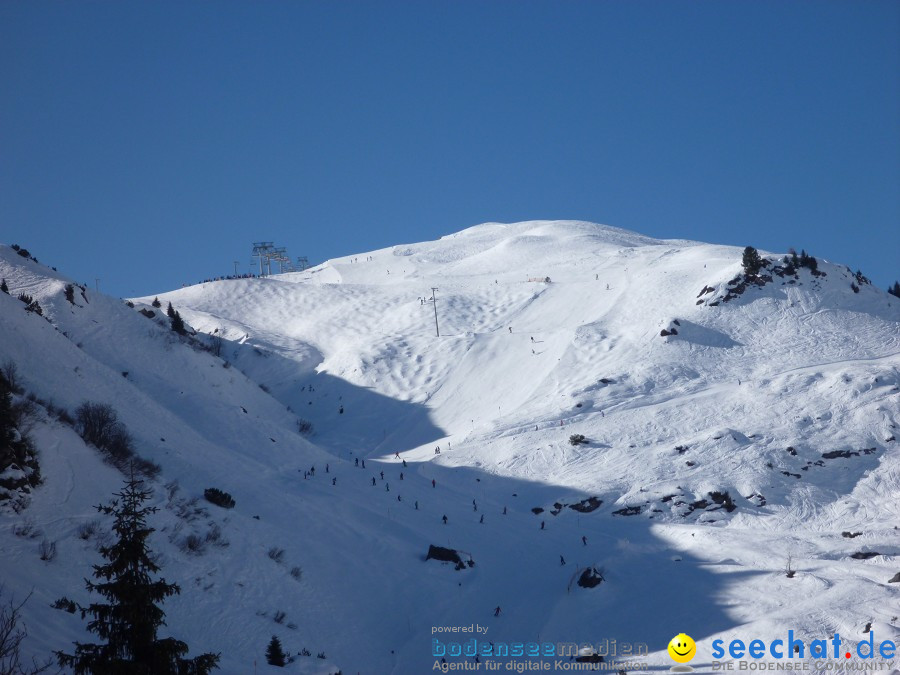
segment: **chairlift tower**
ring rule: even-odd
[[[279,271],[282,273],[293,271],[291,260],[287,254],[287,251],[285,247],[280,247],[272,249],[271,260],[273,260],[279,264]]]
[[[257,258],[261,277],[271,274],[271,267],[270,258],[274,249],[274,242],[253,242],[252,258]]]
[[[279,263],[279,274],[305,270],[310,266],[306,256],[298,257],[296,265],[292,260],[287,251],[286,247],[275,247],[273,242],[253,242],[251,265],[254,258],[258,261],[260,277],[272,275],[272,262]]]

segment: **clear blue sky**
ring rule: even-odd
[[[22,244],[45,263],[116,296],[155,293],[233,270],[232,260],[249,269],[251,241],[271,240],[315,261],[390,245],[431,239],[481,222],[570,217],[604,223],[649,234],[780,250],[803,247],[815,255],[863,269],[882,289],[900,277],[900,1],[628,1],[450,0],[266,2],[54,2],[6,0],[0,3],[0,242]]]

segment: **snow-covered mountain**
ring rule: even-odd
[[[698,642],[698,664],[709,663],[714,639],[842,636],[848,646],[874,632],[879,641],[900,636],[898,585],[887,583],[900,569],[900,302],[838,264],[793,265],[784,253],[768,254],[758,278],[744,278],[740,248],[658,239],[585,222],[538,222],[478,225],[442,239],[347,256],[299,273],[202,283],[131,304],[75,287],[74,303],[65,298],[66,277],[0,246],[0,271],[12,295],[0,294],[0,362],[14,361],[25,390],[70,412],[85,400],[112,404],[144,457],[158,463],[154,549],[160,553],[164,576],[184,590],[165,604],[170,633],[199,651],[220,651],[225,673],[265,672],[264,646],[275,633],[289,651],[310,650],[287,667],[297,672],[430,673],[433,639],[466,641],[473,635],[433,633],[436,627],[480,625],[495,642],[646,643],[650,666],[669,667],[666,643],[680,631]],[[29,653],[45,654],[89,637],[80,618],[48,606],[63,595],[83,603],[99,534],[83,535],[122,478],[65,423],[41,414],[32,431],[45,483],[0,515],[3,581],[19,598],[34,589],[25,611]],[[463,571],[424,557],[431,544],[457,549],[476,563]],[[174,335],[164,311],[169,302],[199,334],[190,338]],[[209,486],[230,492],[237,506],[226,511],[202,500]],[[589,590],[574,583],[586,568],[601,570],[605,582]],[[38,551],[43,541],[56,542],[56,558],[41,562]],[[40,302],[44,316],[25,311],[20,292]]]

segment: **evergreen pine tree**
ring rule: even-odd
[[[806,266],[813,272],[817,272],[817,259],[811,255],[807,257]]]
[[[752,275],[756,275],[759,271],[762,265],[762,261],[757,250],[751,246],[747,246],[744,250],[742,260],[742,265],[746,273]]]
[[[165,613],[158,605],[167,597],[180,593],[180,588],[161,579],[154,580],[150,577],[160,569],[151,559],[147,539],[154,529],[147,526],[146,517],[158,509],[143,504],[152,495],[132,473],[121,492],[115,494],[118,499],[97,507],[99,511],[115,518],[113,529],[117,536],[116,542],[99,549],[107,564],[95,565],[93,575],[97,582],[86,581],[87,589],[102,596],[107,602],[92,603],[87,607],[80,607],[82,617],[92,616],[87,626],[89,631],[98,635],[104,642],[100,644],[75,643],[75,655],[55,652],[60,666],[72,668],[76,675],[206,675],[218,666],[219,654],[206,653],[192,659],[182,658],[189,650],[185,643],[173,638],[157,638],[157,630],[164,624]]]
[[[279,640],[274,634],[266,650],[266,659],[268,664],[276,666],[283,667],[286,665],[286,658]]]
[[[3,278],[0,282],[0,290],[4,293],[9,294],[9,291],[7,283],[5,278]]]
[[[174,310],[174,314],[171,318],[171,329],[175,332],[181,335],[186,334],[185,326],[179,312],[175,311]]]
[[[4,374],[0,373],[0,473],[4,473],[11,465],[27,474],[19,479],[7,478],[2,485],[6,489],[14,489],[26,485],[37,486],[41,481],[39,468],[34,448],[28,436],[21,433],[17,428],[17,415],[13,409],[12,394],[13,385],[9,382]]]
[[[71,284],[66,284],[64,288],[64,292],[66,300],[70,303],[74,305],[74,286]]]
[[[183,320],[178,312],[172,306],[171,302],[169,302],[167,308],[167,315],[170,319],[171,330],[181,335],[186,334],[185,326]]]
[[[900,282],[895,281],[893,287],[889,288],[888,293],[889,293],[899,298],[900,298]]]
[[[158,298],[159,297],[156,297],[151,304],[152,304],[152,306],[156,308],[160,308],[161,306],[161,304]]]

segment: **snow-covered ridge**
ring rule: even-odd
[[[415,673],[430,670],[430,626],[483,623],[497,640],[543,639],[588,642],[604,637],[650,644],[650,662],[668,666],[664,644],[688,625],[702,655],[715,638],[834,632],[855,641],[868,621],[881,639],[897,635],[896,590],[886,583],[897,568],[900,477],[897,424],[900,405],[900,300],[866,284],[853,291],[854,276],[844,266],[820,260],[816,277],[807,268],[714,306],[697,300],[722,295],[742,269],[740,248],[648,237],[586,222],[537,221],[477,226],[437,240],[350,255],[297,274],[206,283],[162,294],[198,332],[224,336],[223,360],[176,339],[150,297],[134,300],[135,308],[90,291],[73,306],[62,297],[66,280],[0,246],[0,276],[7,278],[12,296],[0,295],[0,360],[15,359],[29,389],[70,409],[86,398],[112,401],[146,455],[163,466],[162,484],[176,477],[186,498],[213,486],[228,490],[238,503],[226,516],[214,509],[187,525],[161,489],[158,546],[166,556],[165,575],[186,589],[169,607],[171,628],[197,651],[223,651],[224,672],[245,672],[275,632],[286,646],[321,651],[345,671]],[[47,422],[34,433],[45,458],[47,480],[24,514],[4,516],[4,569],[16,585],[36,587],[34,644],[46,650],[83,638],[79,622],[41,606],[62,594],[73,596],[96,555],[74,530],[116,486],[116,476],[69,430]],[[26,517],[59,541],[66,560],[34,567],[34,544],[10,533]],[[214,523],[232,544],[197,557],[182,552],[179,525],[206,531]],[[422,560],[430,543],[471,552],[477,567],[459,573]],[[607,581],[591,591],[569,591],[575,567],[602,567]],[[25,288],[39,300],[49,321],[24,312],[14,296]],[[603,502],[588,514],[569,508],[590,496]],[[280,566],[266,556],[272,546],[284,548],[290,564]],[[321,660],[300,658],[296,672],[315,672]],[[789,581],[781,572],[789,554],[799,574]],[[312,436],[296,434],[298,417],[312,425]],[[271,621],[279,608],[296,630]],[[430,288],[437,287],[438,338]],[[879,554],[865,561],[849,557],[860,550]],[[286,571],[295,564],[303,569],[300,583]],[[314,463],[316,478],[302,478]]]

